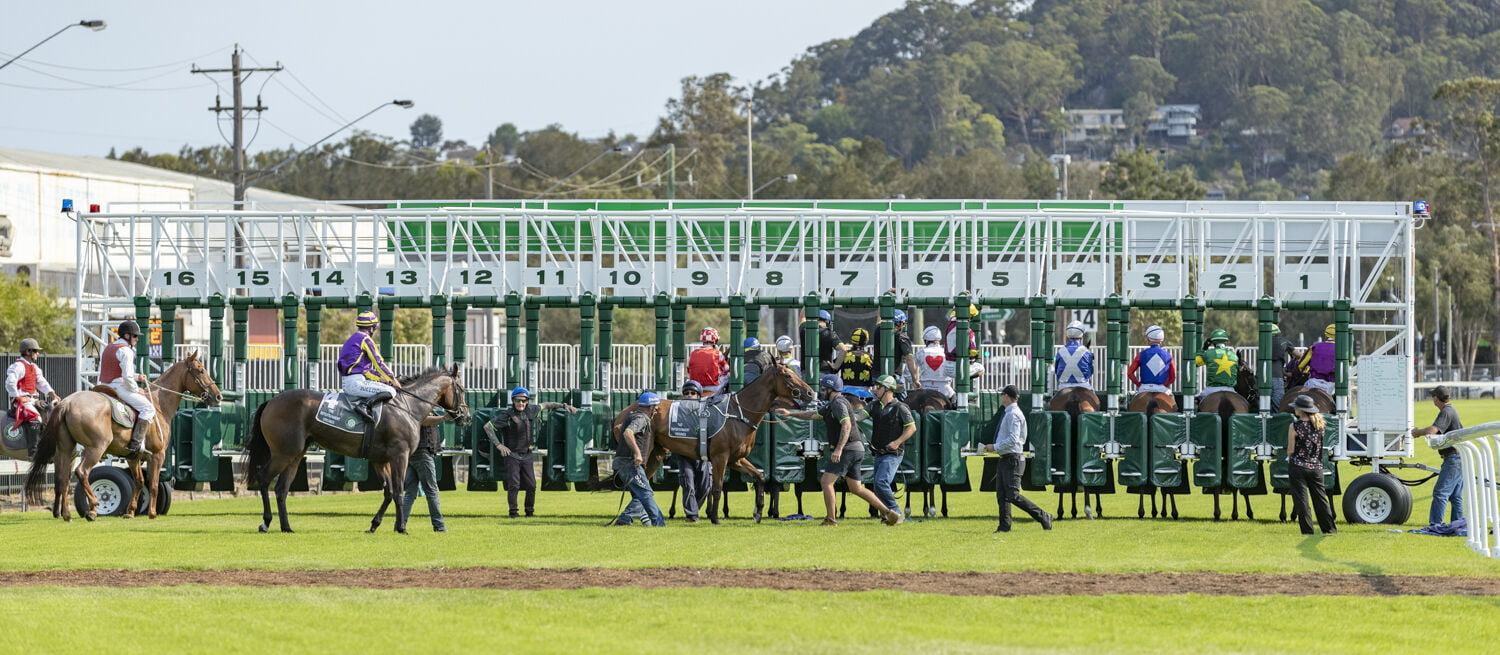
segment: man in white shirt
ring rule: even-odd
[[[36,362],[41,352],[38,342],[30,337],[22,340],[19,346],[21,358],[12,363],[7,371],[5,386],[8,396],[12,399],[15,422],[20,428],[25,438],[29,459],[34,459],[41,428],[41,414],[36,406],[39,396],[45,395],[52,404],[60,400]]]
[[[127,457],[138,459],[143,458],[145,431],[157,414],[153,401],[144,392],[148,382],[146,376],[137,372],[135,368],[136,351],[134,347],[142,333],[136,321],[128,320],[121,323],[117,331],[119,339],[105,348],[100,355],[100,366],[99,383],[113,388],[120,399],[138,412],[129,444]]]
[[[997,452],[1001,456],[996,475],[996,490],[999,507],[999,525],[995,532],[1009,532],[1012,526],[1011,505],[1018,507],[1039,522],[1045,530],[1052,530],[1053,516],[1048,513],[1020,494],[1020,486],[1025,466],[1023,451],[1027,436],[1025,415],[1017,404],[1019,393],[1015,385],[1007,385],[1001,392],[1003,416],[996,434],[994,443],[985,445],[985,450]]]

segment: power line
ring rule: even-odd
[[[255,107],[244,107],[242,86],[245,77],[256,72],[275,72],[283,69],[279,64],[273,68],[261,67],[246,68],[241,66],[241,51],[236,43],[231,58],[231,67],[227,69],[200,69],[194,64],[191,71],[196,74],[230,73],[233,87],[233,105],[229,107],[222,106],[220,98],[216,96],[216,104],[208,109],[216,114],[227,111],[232,112],[234,124],[233,132],[234,136],[232,145],[234,196],[235,202],[244,202],[247,187],[244,160],[245,145],[243,126],[245,113],[249,111],[262,112],[267,109],[257,96]]]
[[[82,67],[42,62],[32,59],[27,60],[28,64],[61,69],[88,72],[136,72],[166,68],[174,68],[187,63],[223,52],[230,48],[227,46],[186,59],[169,63],[150,66],[129,68],[102,68]],[[10,57],[14,55],[0,51],[0,57]]]

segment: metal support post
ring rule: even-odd
[[[447,320],[448,308],[446,296],[435,295],[430,298],[430,308],[432,320],[432,341],[433,345],[431,365],[438,367],[446,367],[448,359],[447,346]]]
[[[378,313],[380,322],[379,339],[379,345],[381,356],[389,363],[394,357],[394,343],[395,313],[397,302],[396,298],[387,296],[379,299]]]
[[[1335,350],[1337,363],[1335,385],[1336,410],[1341,420],[1341,425],[1347,425],[1347,414],[1349,410],[1349,369],[1353,356],[1353,344],[1350,326],[1352,319],[1351,303],[1347,300],[1338,300],[1335,305]]]
[[[1277,313],[1275,300],[1268,296],[1262,296],[1258,304],[1257,316],[1258,321],[1257,380],[1259,399],[1259,413],[1268,414],[1278,409],[1270,406],[1272,390],[1273,373],[1272,364],[1272,351],[1273,347],[1272,328],[1275,324]]]
[[[531,388],[538,387],[540,383],[540,305],[535,298],[528,300],[524,307],[525,319],[525,376],[521,385]]]
[[[894,305],[895,299],[893,294],[888,292],[879,297],[879,321],[877,329],[878,341],[876,345],[880,356],[877,364],[880,375],[893,375],[896,367],[894,349],[895,339],[894,316],[895,309]]]
[[[1109,412],[1117,412],[1121,409],[1119,400],[1122,390],[1121,378],[1123,371],[1122,363],[1123,359],[1122,346],[1124,339],[1121,328],[1123,320],[1121,298],[1113,293],[1106,301],[1106,347],[1105,382],[1107,398],[1106,407]]]
[[[670,297],[665,293],[660,293],[655,297],[656,341],[655,347],[656,359],[656,392],[664,393],[671,388],[671,345],[670,338],[671,316]]]
[[[134,298],[136,322],[144,334],[145,347],[136,347],[136,370],[141,373],[149,373],[150,357],[149,340],[150,334],[151,298],[142,296]]]
[[[954,297],[954,314],[956,322],[955,343],[955,390],[957,410],[966,410],[968,406],[968,394],[971,390],[969,371],[969,353],[972,346],[969,341],[969,330],[972,324],[969,314],[970,299],[966,292]]]
[[[591,407],[595,382],[594,377],[597,367],[595,357],[595,327],[596,299],[592,292],[586,292],[579,298],[580,324],[580,335],[578,364],[579,388],[574,404],[580,408],[587,409]]]
[[[208,298],[210,323],[209,352],[208,364],[210,376],[216,381],[222,383],[226,382],[224,375],[224,330],[225,304],[223,296],[216,294]]]
[[[730,308],[730,331],[731,365],[730,390],[739,391],[743,384],[743,373],[745,358],[744,340],[745,304],[745,299],[743,295],[734,295],[729,298]]]
[[[518,293],[512,292],[505,297],[506,333],[506,348],[505,381],[507,404],[509,397],[508,392],[515,387],[521,386],[522,377],[521,362],[521,349],[522,335],[521,331],[522,299]]]
[[[297,353],[298,338],[297,321],[299,309],[299,298],[294,294],[288,293],[282,299],[283,341],[283,359],[284,377],[283,390],[290,390],[300,387],[300,371]]]
[[[1031,321],[1030,328],[1031,350],[1031,411],[1040,411],[1045,409],[1047,363],[1044,354],[1048,351],[1049,342],[1047,338],[1047,318],[1051,312],[1045,297],[1038,296],[1031,299]]]
[[[307,360],[305,380],[307,388],[315,390],[321,388],[320,372],[321,352],[321,324],[322,298],[307,298],[306,304],[307,320]]]
[[[245,393],[247,384],[248,336],[248,302],[249,298],[233,298],[232,303],[232,312],[234,321],[233,330],[233,344],[234,390],[240,393]]]
[[[1183,412],[1192,415],[1196,409],[1197,377],[1197,366],[1195,362],[1198,355],[1201,338],[1201,326],[1202,312],[1199,301],[1191,295],[1183,299],[1181,312],[1183,325],[1182,360],[1179,365],[1182,376]]]
[[[686,341],[686,304],[680,299],[671,305],[672,332],[672,381],[669,389],[673,391],[679,391],[686,382],[686,360],[687,356]]]
[[[467,358],[467,338],[468,300],[461,298],[456,298],[452,301],[453,323],[453,360],[462,373]]]
[[[804,319],[802,323],[803,335],[803,343],[804,379],[817,390],[818,387],[822,363],[819,358],[820,338],[817,320],[818,313],[821,308],[821,300],[816,293],[809,293],[806,297],[804,307]]]
[[[163,298],[158,301],[162,327],[161,332],[161,359],[163,363],[163,370],[176,362],[175,342],[176,314],[177,305],[174,299]]]

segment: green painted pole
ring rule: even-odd
[[[821,372],[821,362],[819,358],[820,340],[817,317],[821,307],[821,300],[816,293],[808,293],[805,299],[803,328],[803,343],[804,377],[806,381],[816,389]]]
[[[299,299],[295,294],[289,293],[282,298],[283,346],[282,350],[284,377],[283,390],[290,390],[300,387],[300,376],[299,359],[297,355],[298,338],[297,331],[297,321],[299,309]]]
[[[1349,408],[1348,398],[1349,392],[1349,369],[1352,359],[1353,344],[1350,324],[1353,318],[1350,301],[1346,300],[1338,300],[1335,306],[1335,348],[1337,364],[1335,386],[1336,409],[1341,418],[1345,418]],[[1340,425],[1346,425],[1348,421],[1343,421]]]
[[[686,343],[686,305],[680,300],[671,304],[672,334],[672,380],[669,390],[678,392],[685,383],[686,379],[686,360],[687,356]]]
[[[134,297],[135,315],[136,323],[144,333],[144,337],[138,344],[144,341],[144,347],[136,347],[136,371],[149,376],[150,368],[150,336],[151,298],[143,296]]]
[[[655,297],[656,341],[656,392],[664,393],[671,388],[671,316],[670,297],[665,293],[660,293]]]
[[[521,364],[521,346],[522,342],[521,321],[523,311],[521,298],[518,293],[512,292],[506,296],[505,303],[506,327],[506,380],[505,384],[507,392],[517,386],[521,386],[522,377]]]
[[[462,372],[467,359],[467,326],[469,306],[467,300],[462,298],[456,298],[452,300],[453,323],[453,360]]]
[[[745,358],[744,342],[745,300],[744,295],[732,295],[730,299],[730,335],[731,367],[730,390],[739,392],[743,383],[743,374]]]
[[[1259,301],[1257,315],[1258,321],[1257,382],[1259,398],[1259,411],[1264,414],[1277,410],[1270,406],[1272,390],[1272,351],[1273,347],[1272,328],[1275,324],[1277,313],[1275,299],[1263,295]]]
[[[1123,372],[1121,363],[1123,359],[1121,348],[1123,337],[1121,333],[1121,326],[1123,320],[1121,298],[1113,293],[1106,301],[1106,351],[1105,382],[1107,397],[1107,409],[1112,412],[1120,409],[1120,396],[1122,392],[1121,376]]]
[[[592,292],[585,292],[579,298],[580,324],[580,343],[578,363],[579,388],[574,401],[575,406],[586,409],[591,408],[595,382],[594,378],[597,366],[595,356],[595,331],[596,299]]]
[[[173,365],[176,361],[175,343],[176,317],[176,310],[177,306],[175,300],[163,298],[158,301],[158,306],[160,313],[162,325],[161,340],[161,357],[164,369]]]
[[[234,381],[233,388],[238,392],[243,394],[246,390],[247,382],[248,339],[248,313],[249,307],[247,302],[248,298],[233,298],[232,303],[232,313],[234,321],[233,330],[233,355]]]
[[[1038,296],[1031,299],[1031,319],[1030,330],[1031,352],[1031,411],[1045,411],[1046,381],[1046,360],[1044,356],[1048,349],[1046,319],[1050,311],[1045,297]]]
[[[396,299],[388,296],[379,299],[379,306],[378,310],[380,323],[379,338],[379,346],[382,357],[388,362],[394,358],[394,337],[395,321]]]
[[[598,382],[597,388],[602,392],[606,402],[609,402],[610,393],[614,391],[611,379],[613,341],[612,326],[614,308],[611,304],[605,303],[600,305],[598,309],[599,319],[598,329],[599,333],[598,364],[597,368]]]
[[[441,295],[433,295],[430,300],[430,308],[432,324],[432,366],[446,367],[448,361],[447,344],[447,330],[448,306],[446,297]]]
[[[221,384],[225,383],[224,370],[224,331],[225,303],[222,295],[216,294],[209,298],[210,336],[209,373],[215,381]]]
[[[525,375],[522,385],[527,387],[535,394],[540,383],[540,304],[534,299],[530,299],[524,304],[525,320]]]
[[[887,292],[880,297],[879,320],[877,331],[879,340],[878,347],[881,357],[877,364],[881,375],[893,375],[895,368],[895,356],[894,352],[895,336],[894,318],[895,306],[895,299],[893,294]]]
[[[956,318],[955,346],[955,390],[958,410],[966,410],[968,405],[968,394],[971,389],[969,371],[969,353],[972,346],[969,341],[969,333],[972,323],[969,313],[970,301],[969,296],[966,292],[954,297],[954,314]]]
[[[321,324],[322,298],[307,298],[306,304],[307,338],[307,359],[306,374],[307,388],[316,390],[320,388],[324,382],[320,380],[321,345]]]
[[[1202,341],[1200,325],[1202,314],[1198,300],[1192,296],[1187,296],[1183,302],[1181,311],[1183,326],[1182,361],[1178,363],[1182,378],[1183,409],[1185,413],[1194,413],[1196,406],[1197,380],[1197,368],[1195,361],[1199,351],[1199,345]]]

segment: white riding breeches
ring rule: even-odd
[[[1304,384],[1305,387],[1312,389],[1318,389],[1323,391],[1331,397],[1335,394],[1335,386],[1333,382],[1328,381],[1315,378],[1309,378]]]
[[[1170,389],[1164,385],[1154,384],[1140,384],[1136,393],[1164,393],[1168,394],[1172,393]]]
[[[1210,387],[1206,387],[1198,393],[1196,397],[1198,400],[1202,400],[1212,393],[1225,392],[1237,393],[1232,387],[1222,386],[1212,386]]]
[[[342,377],[342,390],[345,395],[352,399],[368,398],[382,392],[395,393],[394,388],[388,384],[367,378],[363,375],[348,375]]]
[[[1085,388],[1092,389],[1091,383],[1085,382],[1071,382],[1069,383],[1060,383],[1056,386],[1058,390],[1069,388]]]
[[[120,400],[137,411],[139,420],[151,421],[156,415],[156,409],[151,399],[145,395],[134,391],[130,391],[125,381],[122,377],[107,385],[114,389]]]

